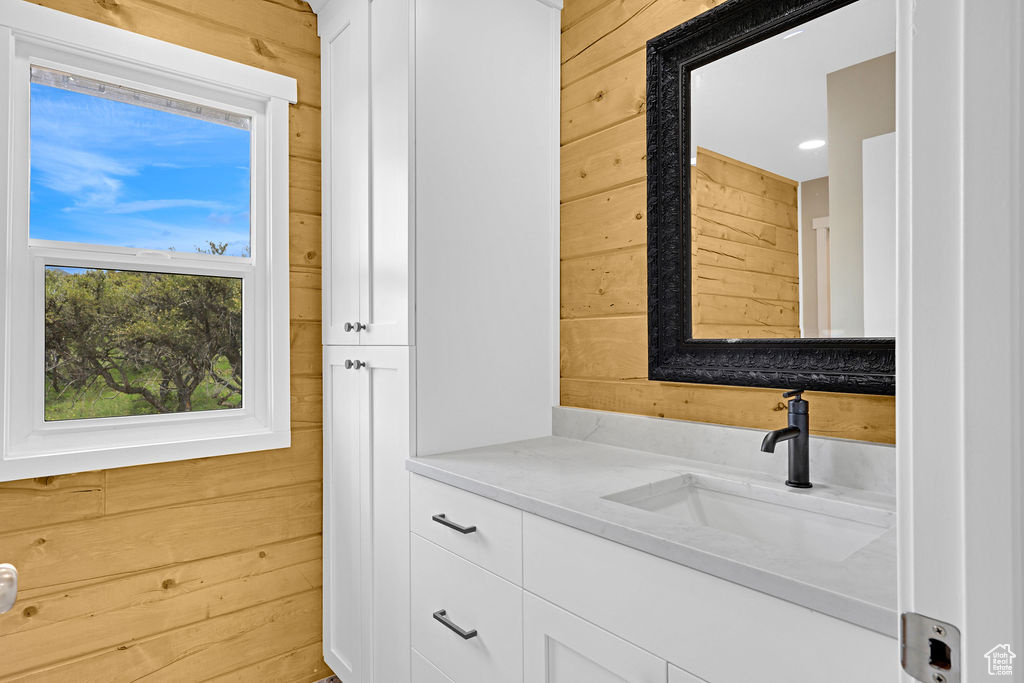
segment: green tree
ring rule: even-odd
[[[195,391],[205,383],[218,407],[236,407],[241,404],[242,376],[242,351],[241,280],[236,278],[110,270],[47,268],[45,275],[45,330],[46,376],[50,395],[80,397],[101,388],[136,397],[151,408],[134,412],[172,413],[192,410]],[[210,253],[222,253],[226,245],[210,244]]]

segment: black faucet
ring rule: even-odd
[[[787,486],[798,488],[812,488],[809,478],[809,457],[808,402],[801,397],[803,390],[795,390],[783,393],[784,398],[794,397],[788,402],[788,426],[768,433],[762,442],[761,451],[773,454],[778,441],[789,441],[789,476],[786,482]]]

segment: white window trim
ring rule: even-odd
[[[296,80],[18,0],[0,0],[0,205],[0,481],[284,447],[290,446],[290,424],[288,226],[288,104],[296,102]],[[29,64],[37,64],[246,115],[252,119],[251,258],[236,258],[28,240],[29,140]],[[240,277],[243,281],[243,408],[229,410],[43,422],[43,265],[92,266]]]

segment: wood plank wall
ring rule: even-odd
[[[774,428],[784,424],[786,407],[779,390],[651,382],[647,378],[646,257],[645,41],[715,6],[720,0],[566,0],[562,16],[561,53],[561,401],[562,405],[759,428]],[[810,392],[813,433],[887,443],[895,441],[895,403],[893,398]]]
[[[299,103],[290,110],[292,448],[282,450],[85,473],[0,484],[0,561],[14,562],[21,572],[21,591],[14,610],[0,617],[0,680],[100,682],[135,681],[315,681],[330,674],[321,658],[321,514],[320,147],[319,46],[314,13],[299,0],[38,0],[42,5],[297,78]]]
[[[798,186],[797,182],[706,149],[698,147],[691,180],[692,231],[691,252],[695,270],[692,281],[693,337],[699,339],[732,338],[799,338]]]

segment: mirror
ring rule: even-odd
[[[690,77],[691,126],[690,131],[692,276],[692,338],[895,337],[896,262],[895,143],[895,3],[891,0],[860,0],[694,69]]]
[[[648,43],[648,222],[651,379],[878,393],[894,393],[894,340],[896,328],[896,20],[893,0],[730,0]]]

